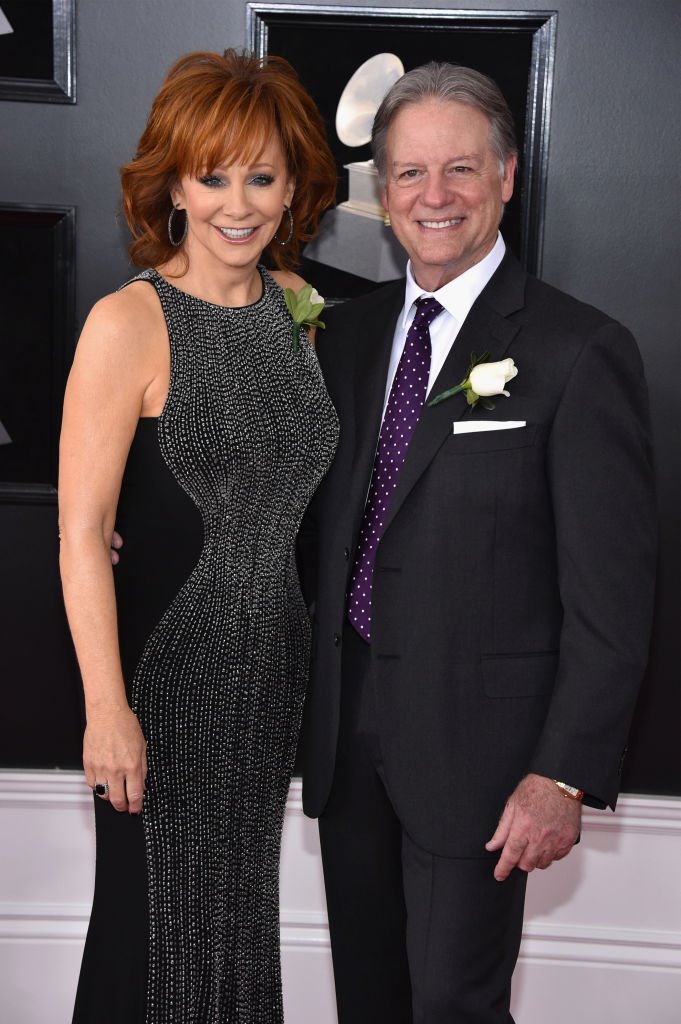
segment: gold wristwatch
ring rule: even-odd
[[[563,782],[553,779],[554,783],[560,790],[562,795],[569,799],[581,801],[584,795],[584,791],[580,789],[571,786]]]

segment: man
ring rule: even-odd
[[[406,278],[331,311],[317,351],[342,429],[337,457],[311,508],[301,543],[314,601],[312,673],[301,746],[305,811],[319,820],[340,1024],[510,1024],[510,983],[519,947],[527,872],[564,857],[579,837],[582,798],[594,807],[615,806],[630,717],[646,660],[652,607],[655,537],[645,384],[638,350],[627,331],[608,317],[525,274],[497,232],[513,188],[517,158],[510,112],[495,83],[468,68],[431,64],[407,74],[390,90],[376,116],[372,139],[386,213],[409,258]],[[468,379],[474,352],[486,363],[512,359],[518,372],[493,404],[465,389],[430,403]]]

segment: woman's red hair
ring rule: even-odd
[[[140,140],[135,158],[121,169],[124,214],[133,237],[129,250],[132,261],[141,267],[162,265],[179,252],[169,243],[167,224],[172,205],[170,189],[183,175],[198,176],[223,163],[248,163],[254,160],[274,133],[279,137],[291,177],[295,179],[295,191],[291,206],[295,233],[286,247],[273,242],[265,250],[279,269],[292,269],[298,262],[301,244],[313,237],[323,212],[335,202],[337,169],[326,139],[323,121],[308,93],[304,90],[292,66],[283,58],[268,56],[261,58],[228,50],[224,53],[198,52],[184,56],[172,66],[153,104],[147,125]],[[289,232],[289,218],[285,214],[277,234],[284,240]]]

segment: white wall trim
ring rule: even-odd
[[[90,914],[90,903],[64,903],[0,902],[0,942],[30,941],[35,942],[77,940],[80,944],[84,941]]]
[[[520,960],[529,962],[548,961],[563,963],[577,962],[589,965],[681,970],[681,932],[607,928],[574,924],[567,925],[525,922]]]
[[[681,970],[681,932],[644,929],[623,929],[580,923],[530,922],[525,923],[520,960],[524,961],[623,967],[662,971]],[[0,902],[0,943],[71,943],[84,941],[89,916],[89,905],[85,903]],[[35,811],[39,809],[90,809],[92,797],[80,771],[45,770],[41,771],[0,771],[0,809]],[[620,799],[616,814],[584,808],[583,832],[608,832],[676,836],[681,835],[681,799],[666,797],[625,795]],[[326,915],[322,910],[281,908],[281,936],[283,949],[329,950],[329,939]],[[297,779],[292,782],[287,803],[287,817],[302,817],[302,783]]]
[[[43,804],[52,808],[61,804],[71,807],[78,805],[89,806],[92,798],[81,771],[47,770],[0,770],[0,808],[9,806],[35,809]],[[681,835],[681,797],[631,795],[625,794],[620,797],[616,813],[584,807],[583,830],[598,831]],[[297,778],[292,780],[287,801],[287,812],[302,813],[302,781]]]
[[[281,926],[280,931],[282,947],[286,948],[297,947],[330,950],[330,943],[327,916],[323,911],[313,911],[287,910],[282,908],[280,919]]]
[[[520,959],[530,962],[545,961],[667,970],[681,970],[681,932],[605,928],[587,925],[534,924],[530,922],[525,925]],[[50,904],[0,902],[0,943],[21,941],[32,943],[83,941],[86,933],[90,909],[88,904]],[[329,939],[326,915],[318,911],[283,910],[281,916],[281,941],[284,948],[329,949]]]
[[[79,770],[46,769],[42,770],[0,770],[0,809],[8,807],[34,810],[43,807],[55,808],[61,805],[71,808],[78,806],[91,806],[92,794],[85,781],[83,772]],[[287,804],[287,811],[302,812],[302,781],[295,778],[291,784]]]
[[[681,797],[625,795],[620,796],[615,814],[608,810],[597,810],[586,806],[583,810],[582,826],[584,831],[632,833],[645,833],[649,835],[658,835],[677,836],[681,835]]]
[[[31,809],[84,806],[91,806],[92,795],[85,781],[83,771],[66,771],[55,769],[39,771],[34,770],[0,771],[0,808]]]

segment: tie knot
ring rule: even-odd
[[[416,312],[414,320],[419,323],[428,325],[443,311],[443,307],[438,300],[431,296],[427,297],[422,296],[416,300]]]

